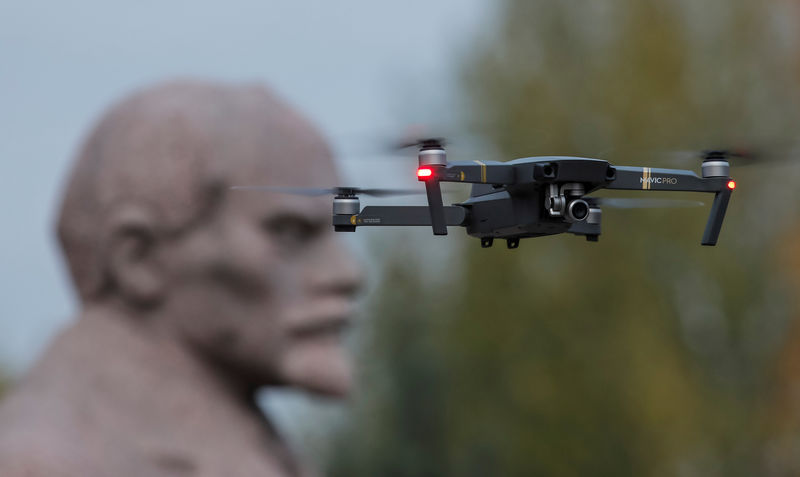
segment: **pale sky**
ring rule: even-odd
[[[197,76],[228,80],[260,80],[269,84],[316,122],[341,150],[358,134],[374,132],[390,134],[409,122],[445,121],[457,105],[454,83],[458,62],[467,55],[477,35],[490,34],[496,20],[490,0],[393,1],[357,0],[339,1],[241,0],[222,2],[81,0],[62,2],[0,0],[0,156],[4,183],[0,190],[0,367],[18,374],[39,354],[54,332],[71,318],[76,305],[53,238],[52,225],[64,175],[83,135],[106,106],[132,89],[157,80],[179,76]],[[361,181],[371,174],[362,167],[345,167],[344,176],[351,181]],[[348,138],[345,146],[339,145],[339,138]]]

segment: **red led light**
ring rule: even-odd
[[[730,180],[727,184],[727,186],[730,190],[734,190],[735,189],[737,185],[735,181],[734,180]]]
[[[428,168],[419,168],[417,172],[418,178],[425,178],[430,177],[434,174],[433,173],[432,169]]]

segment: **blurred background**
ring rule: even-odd
[[[185,76],[267,82],[320,126],[338,152],[344,182],[380,186],[413,185],[414,158],[398,161],[364,151],[413,124],[433,125],[484,144],[455,150],[495,161],[546,154],[596,156],[620,165],[700,168],[673,151],[796,144],[800,121],[800,2],[793,0],[595,0],[462,0],[386,2],[363,1],[107,2],[88,0],[61,4],[0,2],[0,147],[5,183],[0,192],[3,244],[0,248],[0,360],[8,380],[22,373],[77,307],[55,246],[51,226],[65,173],[83,135],[106,106],[132,89],[160,79]],[[432,237],[429,230],[365,230],[348,238],[368,266],[371,278],[362,320],[351,341],[360,372],[359,389],[348,403],[332,405],[287,392],[264,392],[264,403],[297,448],[332,476],[638,475],[669,476],[800,475],[800,267],[800,164],[789,157],[782,161],[731,169],[738,183],[717,248],[699,246],[708,208],[605,211],[603,236],[596,245],[570,235],[524,240],[518,250],[484,249],[457,229],[446,237]]]

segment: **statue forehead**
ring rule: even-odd
[[[312,126],[302,118],[287,115],[277,121],[273,118],[262,117],[241,118],[242,127],[218,137],[211,148],[209,166],[225,178],[227,184],[250,185],[286,185],[330,187],[337,184],[338,180],[334,162],[329,147],[317,129]]]
[[[137,94],[118,106],[97,131],[98,142],[108,150],[98,156],[122,158],[113,162],[134,173],[155,167],[184,169],[182,175],[193,176],[199,173],[213,174],[235,182],[259,180],[274,183],[319,184],[335,180],[335,169],[329,148],[320,133],[307,119],[262,85],[234,85],[184,81],[165,84]],[[144,158],[156,159],[156,164]]]

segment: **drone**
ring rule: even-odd
[[[730,176],[730,152],[722,150],[704,151],[701,176],[689,170],[618,166],[601,159],[565,156],[548,156],[521,158],[506,162],[492,161],[448,161],[444,138],[426,138],[407,144],[418,148],[417,180],[424,183],[428,206],[361,206],[359,195],[382,197],[422,193],[418,190],[368,189],[353,187],[338,187],[327,189],[261,186],[234,186],[235,189],[255,189],[303,195],[333,195],[332,224],[336,232],[353,232],[362,227],[389,226],[430,226],[434,235],[448,235],[448,227],[464,227],[468,235],[479,238],[482,248],[491,247],[496,239],[504,239],[509,249],[517,249],[521,239],[568,233],[585,237],[587,241],[597,242],[601,233],[602,206],[619,207],[626,199],[592,197],[587,194],[603,189],[612,190],[689,192],[714,193],[714,198],[701,242],[704,246],[713,246],[717,243],[731,195],[737,184]],[[444,206],[441,183],[472,184],[468,200]],[[659,199],[629,199],[651,207]]]

